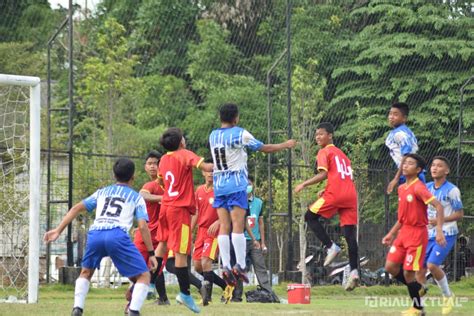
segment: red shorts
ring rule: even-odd
[[[428,232],[426,227],[422,226],[409,226],[403,225],[401,228],[399,233],[392,245],[387,256],[387,261],[403,264],[403,270],[414,271],[419,271],[421,267],[423,267],[428,241]]]
[[[198,230],[194,246],[194,249],[192,258],[196,261],[201,260],[202,257],[207,257],[213,260],[217,258],[218,249],[218,245],[217,236],[213,236],[208,234],[208,227],[199,227]]]
[[[191,245],[191,233],[190,229],[191,223],[191,215],[188,208],[184,207],[162,206],[160,213],[158,229],[157,230],[157,238],[158,242],[167,242],[167,248],[175,253],[186,254],[190,255]]]
[[[309,210],[314,213],[319,215],[327,219],[332,218],[338,212],[340,219],[340,226],[353,225],[357,225],[357,202],[356,198],[353,202],[342,205],[336,202],[337,198],[330,195],[323,195],[323,196],[311,205],[310,204]]]

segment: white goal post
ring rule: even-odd
[[[39,274],[39,268],[40,264],[39,260],[40,242],[41,239],[40,234],[40,181],[41,177],[40,166],[40,118],[41,96],[40,78],[35,77],[0,74],[0,85],[15,86],[25,86],[30,87],[29,106],[29,196],[29,200],[28,251],[28,275],[27,280],[28,284],[27,299],[27,303],[36,303],[38,300]]]

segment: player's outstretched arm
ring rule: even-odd
[[[66,227],[77,217],[79,213],[87,209],[82,201],[72,207],[64,217],[60,223],[57,227],[45,233],[44,238],[43,236],[43,241],[47,243],[57,240],[59,236]]]
[[[294,191],[296,192],[294,193],[298,193],[304,189],[305,187],[313,185],[325,180],[326,178],[327,180],[327,171],[320,169],[318,174],[311,178],[296,186]]]
[[[202,163],[198,165],[198,168],[203,171],[206,172],[212,172],[213,170],[213,165],[212,163],[208,163],[202,162]]]
[[[428,204],[430,204],[435,208],[437,213],[436,216],[437,225],[436,226],[436,241],[439,245],[444,246],[446,245],[446,240],[443,232],[444,216],[444,208],[440,202],[436,199],[434,199]]]
[[[138,228],[140,231],[143,240],[149,254],[150,254],[149,259],[151,271],[155,271],[157,267],[157,263],[156,259],[154,255],[154,250],[153,246],[150,232],[148,226],[147,221],[143,219],[139,219],[138,222]]]
[[[295,141],[297,140],[291,139],[285,142],[277,144],[265,144],[261,147],[260,147],[259,151],[266,153],[271,153],[281,151],[286,149],[290,149],[296,146],[297,142]]]
[[[149,192],[145,190],[140,190],[140,195],[146,200],[144,201],[151,202],[161,202],[163,196],[162,195],[158,195],[152,194]]]

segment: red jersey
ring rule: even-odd
[[[426,227],[428,224],[427,205],[435,198],[423,182],[417,178],[409,184],[405,183],[399,186],[398,191],[398,199],[399,203],[398,208],[398,221],[403,225],[418,226],[422,226]]]
[[[204,159],[198,156],[191,151],[185,149],[181,149],[173,152],[169,152],[161,157],[158,169],[158,176],[163,180],[164,186],[164,193],[162,201],[162,205],[168,205],[176,207],[186,207],[190,209],[190,212],[194,214],[195,210],[194,191],[192,168],[200,165]]]
[[[324,194],[328,196],[332,196],[338,200],[339,204],[346,201],[352,205],[354,201],[356,201],[357,197],[352,173],[351,162],[345,154],[338,148],[332,144],[330,144],[319,150],[317,157],[317,169],[327,171],[327,183]]]
[[[198,212],[198,216],[197,223],[198,227],[203,227],[207,228],[211,226],[218,218],[217,211],[212,205],[214,201],[214,193],[213,188],[206,189],[206,185],[202,185],[198,187],[195,193],[196,207]]]
[[[151,231],[155,230],[159,223],[158,221],[161,205],[159,202],[150,202],[145,200],[148,215],[149,219],[148,226]],[[156,180],[145,183],[140,191],[144,191],[154,195],[163,195],[164,191],[160,185],[157,180]]]

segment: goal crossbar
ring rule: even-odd
[[[36,303],[38,299],[39,275],[39,269],[40,229],[40,181],[41,177],[40,166],[40,117],[41,97],[40,78],[37,77],[0,74],[0,85],[7,85],[30,86],[30,104],[29,112],[30,116],[29,137],[29,160],[30,164],[29,169],[29,236],[28,259],[28,303]]]

